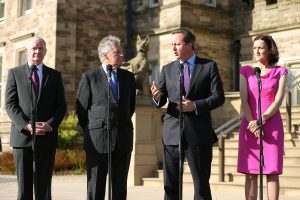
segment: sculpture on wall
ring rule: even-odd
[[[137,39],[136,44],[137,55],[133,58],[123,63],[122,68],[127,70],[133,73],[135,77],[136,87],[137,91],[136,92],[137,95],[149,95],[150,93],[150,89],[149,76],[151,73],[151,71],[149,67],[148,57],[149,43],[149,37],[148,35],[145,39],[141,39],[139,35],[137,35]]]

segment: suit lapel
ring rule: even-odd
[[[200,59],[199,57],[196,57],[194,65],[194,67],[190,81],[189,91],[188,91],[187,95],[188,95],[196,82],[204,66],[205,65],[201,64]]]
[[[28,86],[30,92],[31,84],[30,70],[28,64],[24,64],[26,65],[23,65],[23,68],[25,72],[24,75],[25,76],[24,79],[24,81],[25,79]]]
[[[38,98],[38,101],[43,94],[44,92],[44,90],[49,80],[50,74],[48,67],[45,65],[43,65],[42,79],[41,83],[40,90]]]
[[[176,62],[175,61],[172,68],[173,69],[169,72],[172,73],[171,77],[176,77],[176,91],[180,91],[180,78],[179,80],[180,76],[179,78],[180,71],[179,73],[179,68],[181,65],[178,59]]]

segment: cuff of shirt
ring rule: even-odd
[[[198,115],[197,108],[195,102],[193,100],[193,103],[195,107],[195,114]]]

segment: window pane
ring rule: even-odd
[[[150,84],[152,84],[152,81],[156,81],[154,82],[158,83],[159,77],[159,67],[157,61],[152,61],[154,62],[150,62],[151,75],[150,78]]]
[[[20,16],[22,16],[26,14],[26,12],[32,8],[32,0],[20,0]]]
[[[266,4],[269,5],[278,3],[277,2],[277,0],[266,0]]]
[[[24,51],[20,51],[18,54],[18,59],[19,57],[18,61],[18,65],[25,64],[27,61],[27,57]]]
[[[24,0],[25,2],[25,6],[26,10],[30,10],[32,7],[32,0]]]
[[[150,9],[152,7],[158,6],[159,0],[149,0],[149,5]]]
[[[5,9],[5,5],[4,1],[0,1],[0,19],[4,17],[4,9],[5,11],[4,7]]]

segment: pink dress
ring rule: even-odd
[[[283,125],[279,109],[276,113],[263,124],[263,149],[264,159],[263,174],[282,174],[283,160],[284,134]],[[247,130],[248,121],[243,117],[240,128],[239,138],[238,161],[237,171],[241,173],[254,174],[260,174],[259,155],[259,138],[255,137],[254,134]],[[278,87],[280,78],[287,73],[287,68],[276,66],[266,74],[261,77],[262,88],[261,93],[261,113],[263,114],[274,100]],[[256,120],[258,117],[258,109],[257,105],[258,95],[258,88],[257,79],[253,72],[253,67],[249,66],[245,66],[240,69],[240,74],[246,78],[247,82],[248,97],[248,101],[252,115]]]

